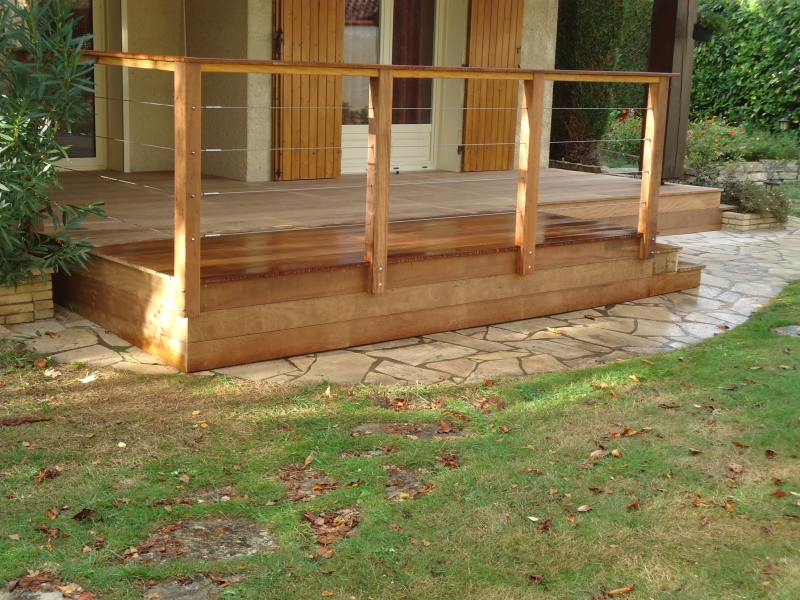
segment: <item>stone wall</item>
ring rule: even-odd
[[[7,325],[25,323],[40,319],[52,318],[54,314],[54,308],[52,296],[52,276],[48,273],[47,282],[43,283],[41,277],[35,276],[27,283],[11,289],[0,287],[0,325]]]
[[[768,180],[793,181],[798,179],[800,175],[800,160],[764,160],[759,162],[749,162],[728,164],[719,168],[719,180],[721,181],[731,176],[738,181],[762,182]]]

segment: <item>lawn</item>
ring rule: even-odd
[[[793,203],[792,215],[800,217],[800,181],[784,181],[781,186],[781,189],[784,190],[791,199]]]
[[[34,417],[50,420],[0,428],[0,582],[11,582],[30,571],[55,574],[105,599],[140,598],[146,585],[201,573],[222,579],[237,576],[220,594],[228,598],[356,599],[482,598],[797,599],[800,595],[800,505],[800,460],[800,339],[772,334],[770,328],[800,323],[800,284],[795,284],[743,325],[687,350],[591,369],[473,385],[400,388],[319,385],[293,388],[201,376],[143,377],[101,369],[95,381],[81,382],[90,373],[79,365],[61,369],[61,375],[32,366],[35,357],[19,355],[6,343],[0,368],[0,421]],[[205,517],[252,518],[278,544],[274,551],[212,561],[176,559],[146,563],[163,549],[143,543],[155,529],[169,537],[172,523]],[[410,428],[414,436],[350,434],[354,426],[373,422],[429,424],[432,440]],[[358,512],[334,535],[315,539],[340,508]],[[392,465],[405,469],[406,484],[388,501],[386,483],[399,478]],[[298,487],[297,480],[315,474],[317,486]]]

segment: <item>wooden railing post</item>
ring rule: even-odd
[[[388,258],[390,175],[393,84],[393,74],[391,69],[380,69],[378,77],[370,77],[368,152],[368,174],[366,208],[365,255],[370,264],[368,291],[374,294],[384,293],[386,289]]]
[[[545,75],[540,73],[535,73],[532,80],[524,80],[520,136],[519,165],[519,177],[516,222],[515,243],[519,250],[517,265],[519,275],[533,274],[534,270],[537,235],[537,220],[541,151],[542,127],[544,103]]]
[[[658,228],[658,212],[664,153],[666,120],[670,81],[668,77],[660,77],[658,83],[649,83],[642,165],[642,180],[638,231],[642,235],[640,255],[641,259],[653,258],[655,254],[655,247]]]
[[[200,249],[201,229],[200,225],[201,171],[201,64],[181,62],[175,65],[174,80],[175,153],[174,268],[174,277],[178,293],[178,309],[180,317],[194,317],[200,315]]]

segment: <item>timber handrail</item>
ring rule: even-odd
[[[543,75],[546,81],[656,83],[663,77],[678,77],[673,73],[652,73],[609,71],[547,70],[507,68],[384,65],[366,64],[299,62],[266,60],[207,58],[100,51],[83,51],[82,55],[103,65],[174,71],[177,64],[201,64],[201,72],[319,75],[377,77],[380,71],[390,70],[394,78],[449,79],[487,79],[532,81],[535,75]]]
[[[648,92],[643,153],[643,163],[638,231],[641,235],[640,259],[654,258],[670,78],[679,76],[672,73],[542,70],[499,68],[344,64],[188,57],[84,50],[81,55],[102,65],[174,72],[175,126],[175,254],[174,275],[181,317],[195,317],[200,315],[200,264],[201,85],[202,73],[282,74],[326,76],[370,77],[368,164],[368,178],[366,206],[365,256],[370,265],[368,293],[385,294],[387,287],[392,105],[393,80],[402,78],[515,80],[523,82],[520,140],[516,230],[515,237],[518,255],[518,275],[531,275],[535,270],[540,161],[545,90],[547,81],[648,84]]]

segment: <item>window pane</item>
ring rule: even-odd
[[[431,0],[395,0],[394,13],[393,34],[392,65],[433,66],[434,49],[435,2]],[[394,83],[393,107],[393,124],[431,124],[432,90],[432,79],[396,79]]]
[[[346,0],[345,10],[344,57],[345,63],[377,64],[380,59],[380,33],[379,22],[380,0]],[[369,88],[369,79],[364,77],[343,77],[343,125],[359,125],[368,123]]]
[[[94,116],[95,110],[95,95],[84,91],[83,99],[89,111],[85,118],[82,122],[73,125],[72,134],[60,133],[55,136],[58,143],[70,147],[67,154],[71,158],[92,158],[96,156],[95,120]],[[72,0],[71,5],[78,20],[74,29],[75,38],[93,34],[93,26],[92,0]],[[93,41],[91,40],[85,44],[84,49],[93,49]]]

